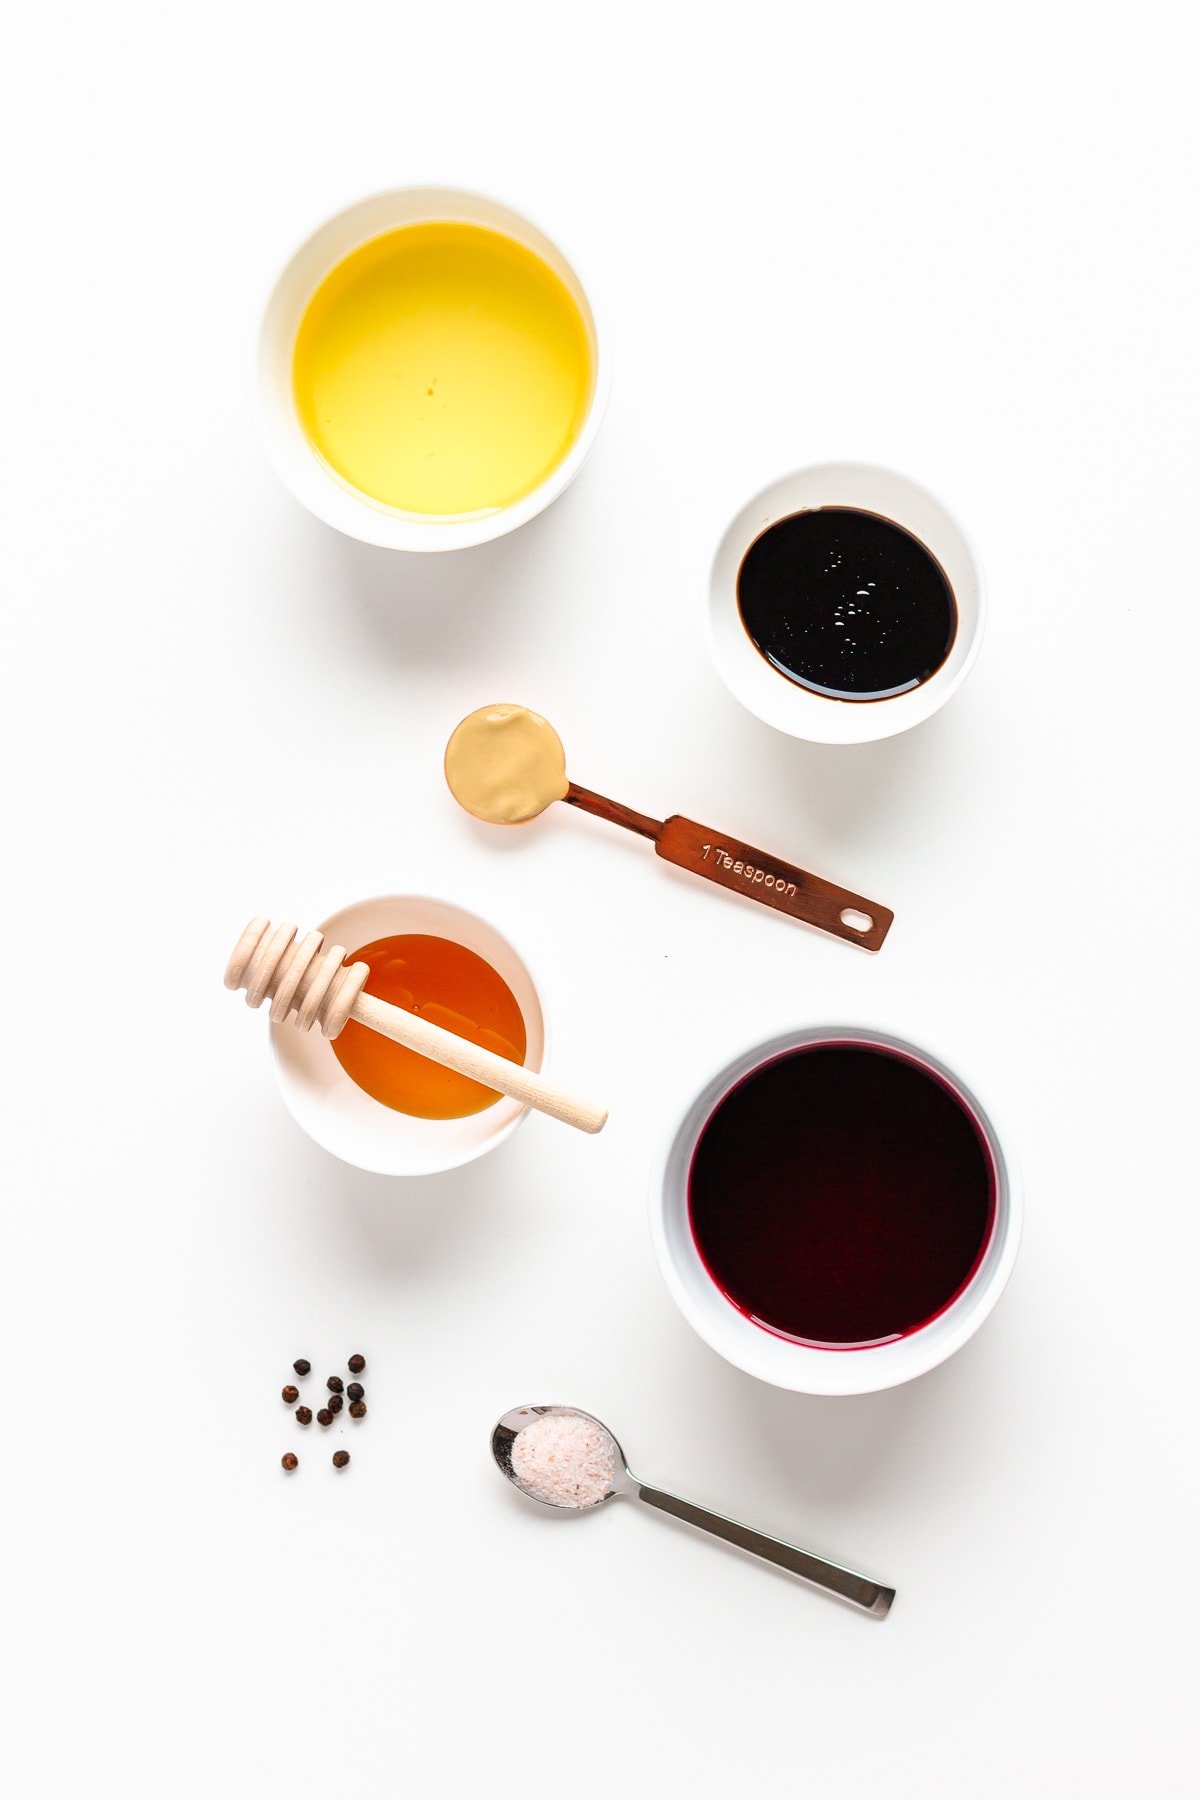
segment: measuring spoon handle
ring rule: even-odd
[[[884,1618],[895,1597],[895,1590],[820,1557],[665,1492],[637,1482],[637,1496],[648,1505],[699,1528],[873,1614]]]
[[[881,947],[895,916],[890,909],[769,854],[684,817],[675,814],[664,822],[654,838],[657,855],[684,869],[873,952]]]

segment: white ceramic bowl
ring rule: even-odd
[[[413,187],[382,193],[351,206],[326,222],[301,245],[282,272],[266,306],[259,340],[258,381],[260,422],[269,458],[286,487],[315,515],[353,538],[375,545],[417,552],[460,549],[500,537],[538,514],[568,486],[581,467],[598,432],[607,399],[609,376],[607,353],[596,324],[593,306],[575,269],[554,242],[529,220],[496,200],[455,188]],[[540,255],[563,280],[580,309],[588,332],[593,364],[593,388],[587,415],[567,456],[537,488],[513,505],[485,513],[442,517],[403,512],[375,500],[343,481],[319,458],[302,428],[293,399],[292,364],[296,335],[310,298],[330,270],[360,245],[381,234],[406,225],[437,221],[473,223],[501,231]]]
[[[840,463],[813,466],[778,480],[751,500],[731,523],[718,548],[712,570],[707,616],[708,643],[715,667],[732,692],[756,717],[784,732],[816,743],[846,744],[880,740],[916,725],[936,712],[961,685],[979,653],[985,617],[983,594],[975,561],[964,534],[946,510],[928,492],[899,474],[869,465]],[[828,506],[853,507],[883,515],[916,536],[937,559],[953,588],[958,616],[956,636],[947,660],[930,679],[911,691],[876,701],[846,701],[815,694],[782,675],[758,651],[742,623],[737,600],[737,576],[747,550],[768,527],[797,512]]]
[[[277,1076],[284,1100],[295,1119],[314,1140],[346,1163],[380,1174],[414,1176],[447,1170],[474,1160],[509,1137],[530,1109],[505,1096],[483,1111],[461,1119],[429,1120],[400,1113],[373,1099],[349,1078],[319,1030],[304,1034],[290,1023],[271,1027],[271,1042]],[[476,915],[450,902],[423,896],[388,896],[354,903],[320,925],[329,942],[342,943],[350,952],[380,937],[397,934],[430,934],[453,940],[485,958],[510,986],[523,1016],[527,1033],[526,1067],[541,1069],[546,1049],[545,1023],[538,993],[525,962],[497,930]]]
[[[1009,1278],[1018,1249],[1023,1211],[1018,1172],[1011,1151],[976,1091],[936,1055],[895,1035],[868,1027],[839,1025],[796,1029],[751,1047],[713,1073],[671,1126],[651,1187],[651,1229],[656,1254],[670,1293],[688,1322],[713,1349],[740,1369],[778,1387],[816,1395],[858,1394],[888,1388],[916,1377],[945,1360],[974,1334],[994,1307]],[[779,1055],[806,1045],[856,1043],[899,1051],[931,1069],[949,1085],[975,1117],[991,1151],[996,1171],[996,1209],[991,1237],[975,1276],[951,1305],[928,1324],[898,1341],[855,1349],[824,1349],[794,1343],[749,1320],[719,1289],[703,1263],[693,1237],[688,1216],[688,1183],[693,1154],[704,1127],[722,1098],[747,1074]]]

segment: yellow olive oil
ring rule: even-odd
[[[594,373],[588,329],[578,304],[559,275],[537,254],[501,232],[471,224],[437,221],[395,229],[360,246],[331,270],[311,298],[297,333],[293,365],[294,393],[301,423],[317,454],[343,481],[376,501],[408,513],[445,516],[491,512],[512,504],[539,486],[568,454],[589,409]]]

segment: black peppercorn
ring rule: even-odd
[[[311,1410],[308,1406],[302,1405],[297,1408],[295,1416],[297,1420],[301,1425],[306,1426],[312,1422],[313,1415]]]
[[[351,1418],[358,1420],[366,1416],[367,1408],[364,1401],[360,1400],[354,1400],[350,1405],[348,1411]]]
[[[344,1450],[339,1450],[333,1454],[332,1460],[335,1467],[341,1469],[348,1465],[350,1458],[350,1453]]]
[[[331,1393],[339,1393],[343,1392],[344,1384],[341,1377],[336,1375],[331,1375],[327,1380],[326,1386]]]
[[[281,1463],[284,1470],[288,1472],[294,1471],[298,1466],[298,1457],[293,1453],[289,1452],[284,1454],[281,1459]]]
[[[334,1393],[330,1396],[327,1402],[327,1407],[329,1411],[335,1415],[341,1412],[344,1403],[342,1395]]]
[[[355,1353],[348,1358],[348,1367],[351,1373],[358,1374],[365,1370],[366,1366],[366,1360],[364,1356],[359,1353]]]
[[[359,1401],[363,1399],[365,1390],[360,1382],[351,1382],[346,1388],[345,1392],[348,1398],[352,1401]]]
[[[307,1359],[299,1358],[293,1364],[293,1368],[297,1375],[304,1377],[308,1375],[311,1371],[311,1364]]]
[[[299,1398],[299,1390],[293,1385],[284,1385],[282,1392],[282,1398],[284,1402],[290,1405],[295,1403]]]
[[[321,1408],[316,1415],[319,1422],[324,1428],[332,1424],[334,1415],[328,1408]]]

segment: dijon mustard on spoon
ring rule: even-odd
[[[873,952],[880,949],[895,916],[889,909],[753,847],[679,815],[658,821],[569,781],[562,743],[548,721],[521,705],[497,704],[474,711],[453,732],[445,753],[445,775],[452,793],[465,810],[484,822],[511,825],[527,822],[558,799],[652,840],[658,856],[708,880]]]

